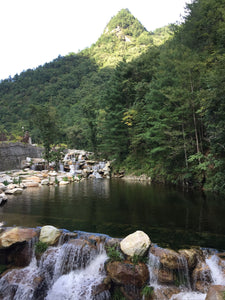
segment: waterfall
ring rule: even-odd
[[[158,274],[160,265],[160,261],[159,258],[150,252],[149,251],[148,267],[150,278],[150,283],[149,285],[156,288],[159,287],[158,282]]]
[[[213,284],[218,285],[224,285],[225,283],[225,274],[223,274],[222,269],[222,267],[220,265],[220,260],[218,256],[214,254],[212,256],[206,259],[206,263],[210,269],[212,278]]]
[[[14,269],[8,273],[0,279],[0,299],[9,300],[13,299],[15,300],[28,299],[32,299],[34,291],[34,283],[36,279],[37,281],[38,276],[39,276],[37,268],[36,260],[37,259],[33,258],[29,266],[23,269]]]
[[[93,294],[94,287],[101,283],[104,278],[104,263],[107,259],[107,255],[104,253],[97,256],[92,262],[89,266],[84,269],[73,271],[68,274],[61,276],[54,284],[52,288],[48,293],[46,300],[57,300],[66,299],[87,300],[95,298]],[[105,291],[104,294],[104,299],[110,299],[110,293]]]
[[[104,263],[108,258],[101,242],[96,245],[87,240],[83,239],[72,238],[67,242],[54,247],[50,247],[44,252],[39,261],[37,261],[34,252],[34,245],[31,244],[33,256],[29,266],[22,269],[14,269],[5,274],[0,280],[0,299],[8,300],[49,299],[78,299],[106,300],[110,298],[110,292],[102,287],[103,281],[105,277]]]
[[[96,179],[100,179],[103,177],[99,174],[98,170],[99,172],[99,165],[94,165],[92,169],[93,169],[93,174]]]
[[[59,170],[60,172],[64,172],[64,166],[61,162],[59,165]]]
[[[181,284],[181,285],[184,289],[187,288],[190,292],[191,288],[190,278],[188,264],[187,260],[185,256],[182,255],[178,257],[178,265],[180,266],[178,270],[178,279]]]

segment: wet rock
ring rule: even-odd
[[[149,300],[167,300],[171,299],[172,296],[179,293],[180,291],[181,290],[177,287],[173,286],[160,286],[159,288],[155,287],[151,296]]]
[[[125,296],[125,299],[130,300],[134,300],[132,299],[139,300],[143,299],[141,292],[141,289],[136,287],[136,286],[129,284],[130,285],[125,285],[120,287],[120,289],[124,297],[122,298],[123,300]]]
[[[43,279],[36,271],[35,269],[31,267],[26,267],[28,268],[20,269],[15,269],[11,271],[4,275],[5,276],[1,278],[1,284],[0,299],[32,299],[32,296],[35,290],[42,281]]]
[[[96,246],[100,246],[100,244],[105,242],[106,237],[102,235],[95,235],[91,234],[93,235],[89,235],[85,238],[89,241],[89,243]]]
[[[110,283],[107,283],[103,282],[93,287],[92,292],[92,297],[97,300],[99,295],[99,299],[102,299],[100,296],[105,293],[109,294],[110,296],[109,291],[110,287],[111,287]],[[104,299],[106,298],[102,298]],[[106,299],[108,299],[107,297]]]
[[[29,242],[24,242],[20,243],[17,243],[13,245],[5,251],[6,259],[4,260],[8,263],[6,264],[10,264],[16,267],[25,267],[29,265],[31,261],[32,257],[32,253],[33,251],[31,246]]]
[[[142,231],[137,231],[129,235],[121,241],[120,246],[123,253],[129,256],[133,256],[135,255],[139,256],[143,256],[147,251],[151,243],[150,239],[147,234],[146,234]]]
[[[201,261],[197,263],[197,265],[195,269],[194,269],[191,277],[193,284],[193,289],[200,292],[204,293],[207,292],[208,289],[212,281],[211,273],[209,268],[207,264],[205,262]]]
[[[64,252],[69,254],[68,255],[68,266],[71,265],[69,268],[71,268],[71,270],[83,267],[86,267],[95,256],[96,258],[97,252],[97,248],[94,244],[89,241],[82,239],[71,239],[66,246],[66,243],[64,246]],[[73,259],[72,264],[70,263],[70,259]]]
[[[55,227],[50,225],[45,225],[47,226],[43,226],[41,229],[39,240],[42,242],[47,243],[49,245],[53,245],[58,241],[61,234],[60,230]]]
[[[4,248],[9,247],[14,244],[20,242],[28,241],[30,240],[38,234],[36,230],[31,228],[22,228],[14,227],[16,228],[9,229],[4,232],[0,235],[0,248]]]
[[[185,257],[187,261],[188,265],[188,267],[190,270],[195,268],[196,264],[197,266],[198,259],[200,256],[201,258],[203,254],[201,250],[195,249],[183,249],[178,251],[181,256]]]
[[[121,240],[122,239],[116,238],[110,238],[106,240],[105,244],[105,248],[112,247],[119,247]]]
[[[153,246],[153,247],[150,248],[150,252],[156,256],[159,257],[160,263],[162,264],[163,268],[172,270],[179,269],[183,269],[185,268],[185,264],[183,263],[182,262],[181,256],[175,251],[170,249],[165,249],[158,247]]]
[[[225,253],[221,254],[218,254],[219,260],[219,265],[221,268],[222,273],[223,273],[225,279]]]
[[[174,275],[173,271],[172,271],[168,269],[160,269],[158,272],[158,281],[163,284],[170,284],[174,283],[175,278]]]
[[[225,294],[225,285],[214,285],[210,287],[206,297],[205,300],[224,300]]]
[[[146,265],[142,263],[139,263],[135,265],[132,263],[127,261],[123,262],[113,261],[115,262],[108,262],[106,266],[107,273],[108,275],[114,283],[121,285],[128,285],[130,284],[140,288],[145,285],[149,278],[149,274],[148,269]]]

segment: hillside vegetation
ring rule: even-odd
[[[156,181],[177,183],[189,186],[195,186],[214,191],[225,192],[225,103],[224,99],[225,91],[225,4],[223,0],[196,0],[187,5],[187,14],[183,25],[166,27],[149,33],[133,15],[126,8],[112,18],[97,43],[79,53],[61,57],[34,70],[29,70],[1,82],[0,87],[0,113],[2,137],[21,135],[21,127],[30,131],[34,142],[43,143],[43,136],[40,123],[50,128],[47,133],[53,137],[55,143],[67,143],[69,147],[82,148],[100,153],[106,157],[114,160],[117,165],[133,173],[146,173]]]

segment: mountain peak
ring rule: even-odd
[[[95,44],[91,47],[89,52],[91,55],[101,67],[111,66],[115,66],[117,63],[125,58],[127,62],[130,61],[144,52],[152,45],[152,36],[139,21],[139,20],[134,17],[128,9],[122,9],[113,17],[111,19],[105,28],[103,33]]]
[[[111,33],[121,38],[121,37],[125,39],[126,41],[130,41],[131,37],[135,38],[139,37],[142,33],[147,31],[143,25],[139,22],[139,20],[134,17],[129,10],[128,8],[120,10],[114,17],[112,17],[105,29],[104,34],[107,34]]]

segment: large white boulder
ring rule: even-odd
[[[54,245],[58,240],[61,234],[60,230],[55,227],[50,225],[45,225],[47,226],[43,226],[41,230],[39,239],[40,241],[48,244],[49,245]]]
[[[147,234],[142,231],[137,231],[129,235],[120,242],[120,246],[123,253],[127,255],[132,257],[135,255],[139,256],[143,256],[145,254],[149,247],[151,243],[150,239]]]

